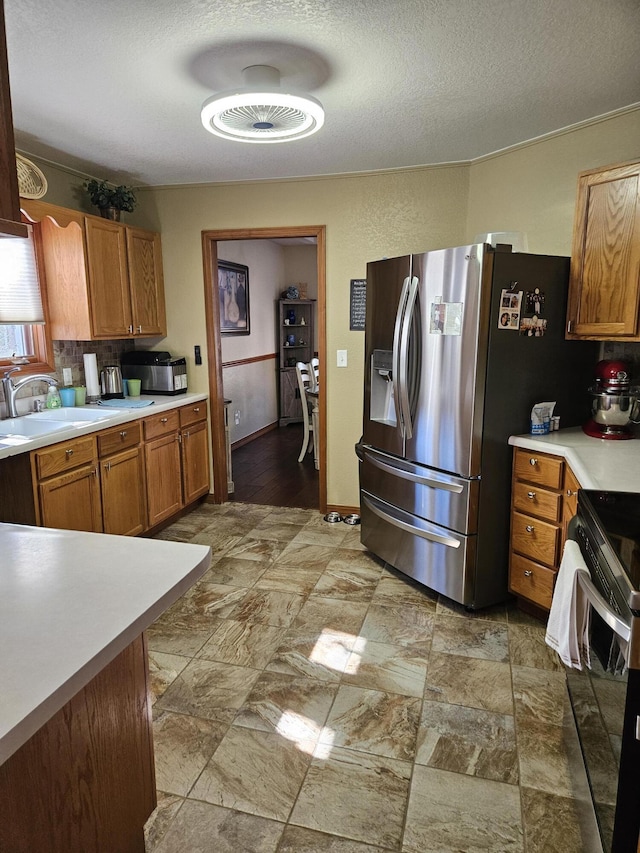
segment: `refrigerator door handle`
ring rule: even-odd
[[[420,525],[408,522],[395,515],[393,515],[386,511],[375,501],[363,493],[360,497],[369,510],[381,519],[398,528],[411,534],[442,545],[456,549],[460,547],[461,542],[451,536],[446,535],[443,528],[436,528],[421,520],[416,519]]]
[[[362,458],[366,458],[374,466],[386,472],[403,479],[422,485],[459,494],[463,492],[463,486],[458,483],[444,481],[431,477],[418,474],[415,470],[406,463],[403,464],[399,459],[395,464],[386,463],[375,454],[364,449],[362,451]]]
[[[403,324],[403,319],[405,312],[410,286],[410,277],[406,277],[404,280],[395,320],[393,343],[392,376],[393,380],[393,389],[395,408],[399,421],[401,433],[404,435],[403,413],[401,408],[400,387],[400,363],[401,335]]]
[[[398,379],[400,406],[405,438],[412,439],[413,431],[409,393],[408,365],[409,361],[409,345],[412,320],[416,302],[419,280],[414,276],[411,280],[406,300],[406,304],[402,319],[400,338],[399,369]]]

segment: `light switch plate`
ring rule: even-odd
[[[347,367],[347,350],[337,350],[337,367]]]

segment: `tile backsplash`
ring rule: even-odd
[[[63,368],[72,368],[72,385],[85,385],[83,357],[84,353],[96,353],[98,373],[102,367],[112,364],[119,364],[121,355],[135,347],[130,340],[113,340],[111,341],[52,341],[53,345],[55,369],[54,375],[60,387],[63,387]],[[18,399],[46,396],[48,386],[44,383],[35,383],[28,386],[18,394]],[[0,400],[4,400],[1,389],[0,390]]]

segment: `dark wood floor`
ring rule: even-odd
[[[232,463],[235,491],[229,498],[236,501],[267,505],[306,508],[319,508],[319,483],[318,472],[314,466],[313,453],[307,453],[302,463],[297,462],[303,438],[302,424],[291,424],[273,430],[232,452]]]

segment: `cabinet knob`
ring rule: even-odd
[[[526,528],[525,528],[528,533],[530,533],[534,532],[534,526],[532,525],[527,525]]]
[[[536,493],[532,491],[530,491],[527,493],[527,497],[531,500],[532,500],[536,497]]]
[[[538,460],[537,459],[532,457],[532,458],[529,459],[529,463],[531,466],[535,466],[538,464]]]
[[[193,412],[197,414],[198,413],[200,412],[200,407],[194,407],[193,410]]]
[[[168,418],[166,417],[162,418],[161,417],[160,421],[163,425],[164,424],[168,422]]]
[[[533,574],[532,570],[525,570],[524,572],[524,576],[527,577],[531,577]]]
[[[567,489],[566,494],[567,497],[577,496],[577,491],[572,491],[571,489]]]
[[[124,439],[127,435],[127,431],[125,430],[123,430],[119,432],[120,436],[120,437]]]
[[[65,452],[66,457],[69,458],[73,455],[74,451],[73,449],[67,449]]]

